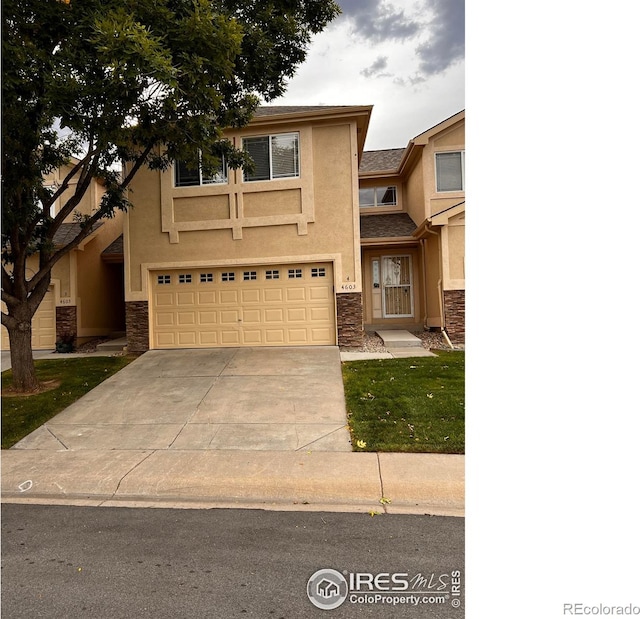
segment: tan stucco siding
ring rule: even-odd
[[[449,229],[450,266],[450,272],[449,274],[451,279],[464,279],[465,275],[464,270],[464,258],[465,226],[450,226]]]
[[[448,131],[439,136],[436,136],[433,141],[434,149],[437,150],[456,149],[460,147],[464,148],[465,140],[465,130],[464,121],[460,121]]]
[[[355,123],[344,122],[340,124],[298,128],[300,135],[301,168],[299,178],[249,183],[244,183],[239,172],[229,173],[229,184],[185,188],[173,188],[172,169],[163,174],[142,169],[134,180],[130,199],[134,205],[125,222],[125,251],[127,255],[126,300],[148,300],[147,273],[149,269],[186,265],[227,264],[264,264],[269,262],[333,260],[336,282],[359,280],[359,238],[355,227],[357,203],[357,176],[351,160],[355,160]],[[244,130],[244,136],[290,132],[297,127],[284,126],[275,131]],[[175,227],[176,213],[184,224]],[[304,210],[306,220],[301,224],[300,213]],[[232,213],[233,221],[226,220],[228,210]],[[239,136],[235,135],[236,145],[240,145]],[[175,206],[185,199],[185,206]]]
[[[78,336],[90,336],[107,335],[110,331],[122,329],[124,323],[123,304],[122,278],[118,271],[124,267],[116,264],[108,264],[103,261],[101,254],[121,233],[124,214],[120,211],[114,218],[105,220],[95,237],[86,244],[82,250],[76,252],[77,272],[77,300],[79,323]]]
[[[99,205],[101,199],[105,192],[103,185],[93,179],[80,201],[74,210],[74,213],[89,214]],[[53,171],[44,177],[44,183],[46,187],[53,188],[60,186],[66,177],[73,169],[73,165],[67,164]],[[78,178],[76,174],[71,180],[68,187],[55,202],[53,215],[56,215],[76,191]],[[73,213],[65,219],[65,223],[74,223],[74,215]]]
[[[425,194],[424,173],[422,165],[418,165],[413,168],[406,181],[406,185],[404,205],[406,211],[417,225],[421,224],[425,218]]]
[[[430,217],[464,201],[465,191],[455,192],[436,192],[436,183],[435,156],[438,152],[465,150],[465,127],[463,119],[442,134],[429,141],[422,153],[422,168],[424,176],[424,187],[426,202],[426,216]]]
[[[447,246],[448,270],[445,274],[445,289],[459,289],[463,284],[465,277],[464,261],[465,251],[465,226],[461,225],[450,225],[445,228],[447,236]]]
[[[441,292],[442,282],[441,266],[440,238],[430,234],[426,240],[425,256],[426,254],[426,276],[425,280],[426,288],[426,299],[427,303],[425,324],[429,327],[442,327],[442,296]]]

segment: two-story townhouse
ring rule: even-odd
[[[32,349],[37,350],[49,350],[54,348],[57,340],[64,336],[73,336],[77,343],[123,331],[125,326],[124,313],[124,273],[122,252],[117,253],[118,238],[122,235],[124,213],[118,212],[113,218],[105,220],[96,225],[93,231],[79,246],[62,257],[53,267],[50,288],[36,312],[32,322]],[[67,217],[56,233],[53,240],[56,247],[63,247],[78,234],[80,225],[76,220],[76,215],[89,215],[97,208],[104,193],[104,188],[99,179],[92,179],[86,192],[72,214]],[[53,171],[44,178],[44,186],[54,189],[59,187],[78,161],[73,159],[66,165]],[[76,175],[71,179],[68,187],[51,207],[51,216],[55,217],[62,207],[75,192],[78,179]],[[38,269],[38,254],[28,257],[27,268],[33,275]],[[2,326],[2,350],[9,350],[9,339],[7,329]]]
[[[465,112],[461,111],[411,140],[406,148],[377,151],[366,151],[363,155],[359,173],[359,192],[363,282],[364,324],[367,330],[398,328],[419,330],[424,327],[443,329],[453,343],[464,343],[465,289],[464,259],[465,237],[465,199],[464,176],[465,154]]]
[[[256,164],[254,173],[224,168],[210,179],[178,161],[166,172],[143,169],[134,177],[130,199],[135,206],[126,214],[124,236],[126,317],[128,346],[131,351],[168,348],[322,345],[360,345],[363,334],[361,263],[358,200],[358,173],[372,106],[260,107],[251,122],[242,129],[226,131],[225,137],[250,154]]]

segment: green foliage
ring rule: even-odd
[[[361,451],[464,453],[464,351],[438,351],[438,357],[417,357],[405,359],[359,361],[343,363],[343,375],[349,422],[353,444]]]
[[[50,381],[59,382],[59,387],[27,396],[2,395],[2,448],[7,449],[36,429],[102,382],[130,363],[135,357],[102,357],[55,360],[41,360],[36,362],[36,371],[39,379],[45,388]],[[2,373],[2,390],[5,395],[12,382],[12,369]]]
[[[231,144],[218,145],[222,129],[246,125],[260,98],[270,100],[284,93],[286,81],[304,59],[312,35],[322,30],[340,11],[332,0],[226,1],[188,0],[72,0],[68,1],[8,0],[3,3],[2,165],[3,185],[3,227],[8,234],[14,226],[46,221],[38,202],[47,207],[53,196],[42,187],[42,177],[76,154],[84,161],[78,172],[105,178],[108,191],[102,206],[105,214],[127,205],[122,194],[122,178],[115,179],[107,173],[120,160],[164,169],[176,157],[194,161],[201,149],[207,166],[224,152],[231,165],[240,166],[246,162],[242,153],[231,154]],[[4,258],[11,259],[16,239],[9,236]]]
[[[5,0],[2,9],[2,298],[8,309],[1,322],[11,331],[26,327],[47,290],[53,265],[88,236],[94,223],[129,207],[126,189],[141,166],[165,170],[175,158],[194,163],[201,159],[205,173],[217,168],[223,155],[231,168],[248,165],[247,155],[220,138],[224,129],[246,126],[261,99],[269,101],[285,92],[286,81],[304,59],[312,35],[321,31],[341,10],[332,0],[65,0]],[[106,192],[97,210],[84,220],[79,234],[63,247],[54,247],[54,234],[75,209],[95,177],[103,180]],[[43,176],[69,162],[75,167],[57,188],[44,188]],[[72,177],[77,183],[54,219],[49,216],[51,206],[68,190]],[[40,265],[37,274],[26,276],[26,257],[37,252]],[[113,171],[124,162],[124,173]]]

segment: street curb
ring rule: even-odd
[[[464,457],[435,454],[393,454],[325,452],[195,451],[164,450],[156,451],[62,451],[10,450],[2,453],[2,502],[72,504],[99,506],[193,507],[210,508],[214,507],[311,511],[359,511],[373,514],[398,513],[464,516]]]

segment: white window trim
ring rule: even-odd
[[[397,319],[398,318],[411,318],[415,316],[414,295],[414,284],[413,261],[411,254],[399,254],[395,255],[385,255],[381,257],[380,264],[380,277],[384,270],[383,263],[385,259],[402,258],[407,258],[409,266],[409,275],[410,281],[409,285],[411,314],[391,314],[387,312],[385,296],[386,285],[383,280],[381,284],[382,300],[382,306],[383,318]],[[390,285],[390,287],[403,287],[403,285]]]
[[[301,174],[300,132],[292,132],[279,133],[271,134],[251,135],[242,138],[242,148],[244,151],[245,145],[245,140],[256,138],[269,138],[269,179],[247,179],[244,170],[242,176],[245,183],[268,182],[286,180],[294,178],[300,178]],[[275,137],[283,137],[285,136],[296,136],[297,140],[297,151],[296,155],[297,161],[297,173],[289,176],[279,176],[274,178],[273,173],[272,140]]]
[[[465,191],[465,149],[455,149],[453,150],[439,151],[434,153],[434,175],[435,187],[436,193],[440,194],[453,193],[460,193]],[[438,190],[437,169],[437,156],[441,154],[449,154],[452,153],[461,153],[461,171],[462,189],[458,190]]]
[[[365,190],[368,189],[374,189],[374,203],[372,206],[371,204],[363,205],[359,204],[360,209],[385,209],[383,208],[393,209],[399,206],[398,191],[398,186],[395,184],[390,184],[388,185],[377,185],[369,187],[360,187],[359,189]],[[393,187],[395,191],[395,204],[378,204],[377,197],[378,199],[378,189],[387,189]]]

